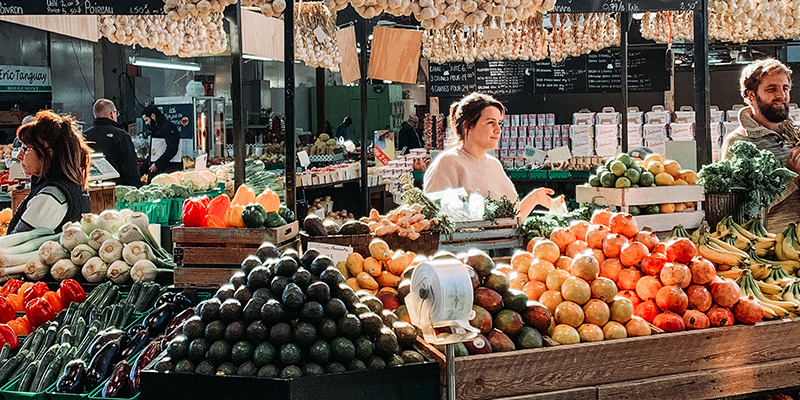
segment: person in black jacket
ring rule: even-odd
[[[166,119],[162,111],[153,104],[144,108],[142,112],[142,117],[144,122],[151,134],[151,157],[153,154],[153,139],[164,139],[166,143],[166,150],[154,161],[151,160],[148,170],[150,179],[157,174],[166,173],[182,170],[182,162],[171,162],[178,152],[180,145],[180,134],[177,127],[170,121]]]
[[[408,117],[407,121],[402,124],[398,133],[397,150],[401,150],[405,148],[408,150],[424,147],[422,141],[416,128],[419,121],[417,116],[412,114]]]
[[[138,161],[130,135],[117,123],[117,110],[113,102],[107,99],[98,99],[93,106],[93,110],[95,118],[94,126],[84,131],[84,136],[88,143],[94,150],[103,154],[105,158],[120,175],[115,181],[118,184],[138,187],[141,185],[138,167]]]

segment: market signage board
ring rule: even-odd
[[[46,67],[17,66],[4,65],[0,65],[0,92],[48,92],[52,91],[50,69]]]
[[[556,3],[552,12],[557,13],[574,13],[597,12],[634,12],[655,11],[672,10],[689,11],[694,10],[698,3],[698,0],[558,0]]]
[[[0,15],[143,15],[164,14],[164,0],[159,0],[5,0],[0,3]]]

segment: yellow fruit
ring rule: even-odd
[[[674,206],[675,212],[684,212],[686,209],[686,205],[683,203],[675,203]]]
[[[687,208],[691,208],[695,206],[695,203],[693,202],[686,202],[684,203]]]
[[[688,185],[688,183],[684,180],[679,178],[674,181],[674,185]]]
[[[359,253],[355,252],[350,254],[349,254],[345,262],[346,267],[352,276],[357,276],[359,272],[363,272],[364,262],[364,257]]]
[[[376,238],[372,240],[368,247],[369,249],[370,255],[379,261],[387,261],[391,259],[391,254],[388,245],[385,241]]]
[[[684,180],[685,181],[690,185],[698,184],[697,183],[698,178],[695,171],[691,170],[682,170],[680,173],[680,179]]]
[[[647,165],[651,161],[658,161],[662,163],[666,160],[665,159],[663,155],[654,153],[646,156],[644,160]]]
[[[671,213],[675,212],[675,204],[671,203],[660,204],[660,213]]]
[[[645,168],[646,165],[644,161],[640,160],[637,160],[636,163],[639,167]]]
[[[655,175],[655,182],[657,186],[671,186],[675,184],[675,181],[673,177],[669,174],[665,172],[662,172]]]
[[[372,257],[369,257],[364,260],[363,268],[363,272],[367,272],[370,275],[375,276],[379,276],[383,270],[381,262]],[[357,276],[359,274],[353,274]]]
[[[664,172],[665,168],[662,162],[653,160],[654,161],[651,161],[647,162],[647,170],[653,174],[653,175],[657,175]]]
[[[387,264],[387,267],[390,272],[395,275],[399,275],[409,266],[410,262],[407,256],[404,251],[398,250]]]
[[[673,160],[668,160],[663,163],[666,172],[673,176],[675,178],[681,177],[680,176],[681,168],[679,163],[677,161]]]

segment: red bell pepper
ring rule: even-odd
[[[55,320],[55,313],[45,299],[39,298],[35,298],[26,304],[26,314],[32,327],[37,327],[46,322]]]
[[[205,217],[208,213],[207,204],[204,204],[202,199],[194,199],[190,198],[185,200],[183,204],[183,208],[181,214],[181,219],[185,227],[202,227]]]
[[[49,289],[46,283],[40,281],[31,286],[25,290],[23,299],[25,303],[27,303],[35,298],[41,297],[50,290]]]
[[[15,349],[19,345],[19,341],[18,336],[12,328],[6,324],[0,324],[0,348],[7,343],[10,345],[11,349]]]
[[[11,279],[5,283],[0,291],[0,296],[5,296],[9,294],[16,293],[22,285],[22,281],[15,279]]]
[[[0,297],[0,323],[4,324],[11,320],[16,319],[16,313],[11,305],[6,298]]]
[[[86,294],[84,290],[78,282],[73,279],[64,279],[60,284],[60,291],[62,303],[64,307],[68,306],[71,302],[82,303],[86,298]]]
[[[49,291],[42,296],[42,297],[56,314],[63,310],[63,305],[62,300],[57,293],[52,291]]]

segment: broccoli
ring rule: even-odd
[[[747,141],[740,140],[733,143],[730,147],[728,151],[736,158],[755,158],[759,157],[759,151],[757,147],[752,143]]]
[[[127,193],[133,190],[137,190],[135,187],[131,186],[121,185],[119,185],[115,187],[115,192],[116,198],[121,199],[123,199]]]
[[[124,195],[123,200],[129,203],[141,202],[146,201],[145,196],[139,189],[133,189],[135,190],[131,190]]]
[[[698,175],[698,182],[705,186],[705,191],[709,193],[725,193],[729,192],[733,182],[735,172],[730,160],[723,160],[710,164],[704,165],[701,169]]]

